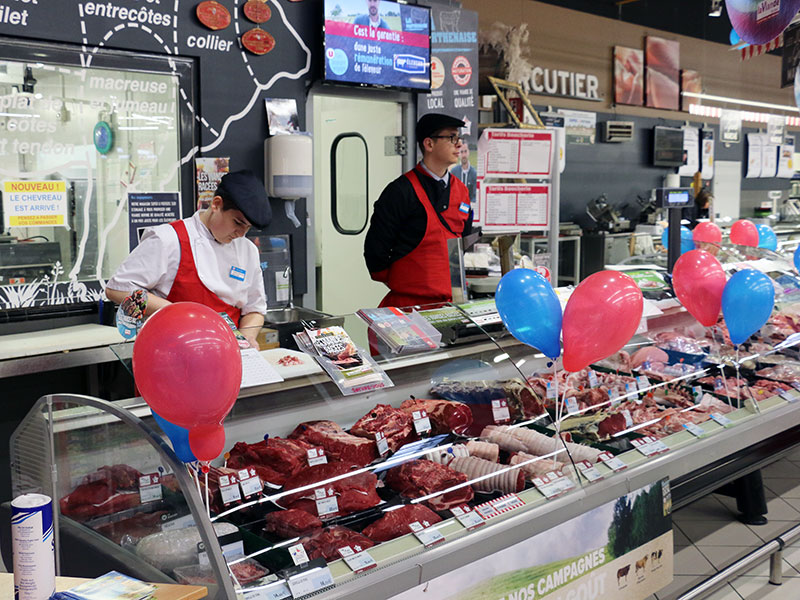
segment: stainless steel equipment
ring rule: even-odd
[[[597,224],[599,230],[613,232],[617,232],[630,229],[630,221],[622,217],[617,210],[610,205],[605,194],[601,194],[600,196],[589,201],[586,209],[587,213]]]

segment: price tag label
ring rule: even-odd
[[[640,438],[631,440],[632,445],[644,456],[649,457],[657,454],[656,450],[651,445],[647,438]]]
[[[321,518],[325,516],[335,514],[339,512],[338,501],[331,488],[319,488],[315,490],[315,498],[318,515]]]
[[[574,414],[579,412],[579,407],[576,399],[573,395],[573,397],[566,398],[565,403],[566,401],[566,406],[568,414]]]
[[[647,377],[643,375],[636,377],[636,379],[639,391],[642,392],[647,391],[651,386],[651,385]]]
[[[378,451],[380,456],[382,457],[388,454],[389,450],[388,443],[384,433],[379,431],[375,433],[375,439],[377,446]]]
[[[701,387],[699,386],[693,386],[692,391],[695,404],[697,404],[701,402],[703,395],[703,391]]]
[[[250,590],[243,590],[243,596],[245,600],[283,600],[291,597],[291,592],[286,581],[282,580]]]
[[[656,453],[659,454],[664,453],[669,451],[669,447],[666,446],[662,441],[651,436],[646,436],[650,441],[650,446],[654,448]]]
[[[262,490],[263,486],[254,468],[246,468],[248,469],[243,469],[238,472],[239,479],[242,495],[246,498],[259,494]]]
[[[799,391],[800,391],[800,382],[792,382],[790,385],[795,389]]]
[[[471,509],[466,505],[459,507],[454,507],[451,511],[459,522],[468,530],[474,530],[484,525],[486,520],[477,512]]]
[[[543,495],[548,499],[554,498],[575,487],[572,481],[559,472],[551,472],[533,479],[532,482]]]
[[[224,506],[226,506],[230,504],[241,500],[241,494],[237,479],[234,475],[226,476],[228,475],[219,477],[220,494]]]
[[[292,596],[296,598],[314,593],[328,587],[333,586],[334,582],[332,575],[328,567],[314,568],[291,577],[287,580]]]
[[[426,410],[421,410],[413,411],[412,414],[414,422],[414,426],[417,434],[422,435],[431,431],[431,424]]]
[[[603,452],[598,456],[598,460],[614,471],[619,471],[623,470],[627,468],[627,464],[625,463],[610,452]]]
[[[296,544],[288,547],[288,551],[295,565],[297,566],[310,562],[305,549],[301,542]]]
[[[626,428],[630,428],[634,425],[631,414],[630,414],[629,410],[625,409],[619,412],[624,416]]]
[[[426,520],[421,523],[419,522],[412,522],[409,526],[415,537],[427,548],[445,541],[445,538],[437,528],[431,526]]]
[[[377,566],[376,562],[367,551],[362,549],[358,544],[354,547],[346,546],[338,549],[338,552],[342,557],[344,561],[351,569],[355,573],[360,573],[371,569]]]
[[[588,461],[584,460],[585,461],[579,461],[576,465],[581,474],[587,481],[592,482],[602,479],[603,475],[599,471],[593,464]]]
[[[547,384],[546,393],[546,398],[549,399],[554,399],[557,397],[557,393],[555,387],[552,382],[548,382]]]
[[[595,388],[599,386],[599,384],[597,376],[595,372],[591,369],[589,369],[588,373],[588,377],[589,383],[591,388]]]
[[[726,390],[725,389],[725,383],[722,377],[718,376],[714,378],[714,390],[718,392]]]
[[[608,391],[609,398],[611,399],[611,405],[612,407],[617,405],[621,402],[619,398],[619,392],[617,388],[610,388]]]
[[[795,403],[798,399],[796,392],[788,390],[783,390],[783,389],[779,391],[779,396],[783,399],[790,403]]]
[[[319,465],[323,464],[327,464],[327,457],[324,449],[320,447],[310,448],[312,449],[307,450],[307,455],[308,465],[311,466]]]
[[[495,423],[502,423],[510,421],[510,414],[508,408],[506,399],[497,399],[492,401],[492,408],[493,418]]]
[[[711,413],[710,418],[723,427],[727,427],[733,423],[729,418],[724,415],[717,413]]]
[[[160,482],[160,477],[158,473],[152,473],[139,477],[139,486],[140,502],[144,504],[144,503],[161,500],[163,497],[162,488]]]
[[[682,426],[689,432],[696,437],[703,437],[706,433],[703,428],[696,424],[692,423],[686,423]]]

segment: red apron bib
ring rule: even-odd
[[[460,237],[469,215],[469,194],[465,185],[457,178],[451,175],[450,180],[450,198],[448,207],[441,215],[450,227],[451,232],[443,225],[420,182],[419,177],[414,169],[405,174],[411,183],[419,201],[424,207],[427,218],[427,224],[424,236],[417,247],[405,256],[390,264],[387,283],[390,291],[382,301],[379,307],[402,307],[414,305],[449,302],[452,298],[452,291],[449,264],[447,240]]]
[[[241,309],[227,304],[205,286],[198,275],[185,223],[181,221],[176,221],[169,224],[176,230],[180,245],[180,259],[179,268],[169,294],[166,299],[172,302],[189,301],[199,303],[209,307],[217,312],[225,312],[238,327],[241,314]]]

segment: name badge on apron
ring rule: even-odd
[[[245,282],[246,270],[240,268],[232,265],[229,273],[229,277],[243,282]]]
[[[469,203],[465,202],[461,202],[458,210],[464,213],[469,213],[471,207]]]

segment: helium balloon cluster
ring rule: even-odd
[[[133,351],[133,369],[136,385],[165,433],[170,437],[177,455],[186,463],[194,459],[207,462],[217,458],[224,450],[225,436],[222,423],[238,397],[242,374],[241,354],[232,330],[218,314],[210,308],[197,303],[179,302],[160,309],[148,319],[136,338]]]
[[[773,251],[777,251],[778,244],[777,243],[777,237],[773,229],[769,226],[765,224],[760,224],[756,226],[759,237],[758,247]]]
[[[692,231],[687,226],[681,226],[680,230],[681,236],[681,255],[695,248]],[[669,227],[666,227],[662,234],[661,240],[664,248],[668,249],[669,237]]]
[[[729,238],[732,244],[753,247],[759,247],[759,234],[758,229],[755,224],[747,220],[737,220],[731,227]]]

